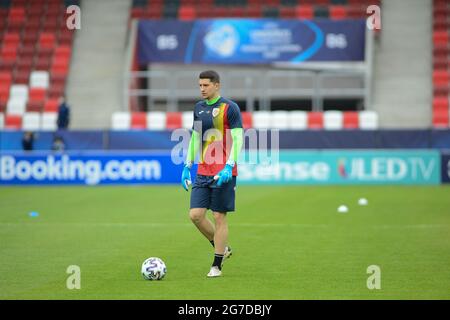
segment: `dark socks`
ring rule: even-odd
[[[222,262],[224,255],[222,254],[217,254],[217,252],[214,256],[214,261],[212,265],[213,267],[215,266],[219,268],[220,271],[221,269]]]

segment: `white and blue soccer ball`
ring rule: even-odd
[[[167,272],[167,269],[165,264],[160,258],[156,257],[150,257],[144,261],[141,268],[141,272],[145,280],[159,280],[163,279]]]

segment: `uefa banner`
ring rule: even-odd
[[[450,183],[450,153],[444,153],[443,155],[442,153],[441,164],[441,177],[442,183]]]
[[[158,62],[193,64],[199,63],[212,64],[265,64],[277,62],[299,63],[305,61],[364,61],[365,43],[365,19],[357,19],[335,21],[324,19],[313,20],[275,19],[202,19],[191,22],[187,22],[172,20],[144,20],[139,22],[138,31],[138,60],[141,65]]]
[[[265,154],[249,153],[242,154],[242,162],[238,167],[239,175],[238,184],[407,184],[439,184],[441,180],[441,156],[439,152],[427,150],[401,151],[380,151],[376,150],[360,151],[280,151],[270,157]],[[90,152],[61,154],[43,153],[21,153],[0,153],[0,185],[44,185],[48,184],[65,185],[155,184],[175,184],[180,182],[182,167],[180,160],[174,161],[170,152],[159,153],[145,152]],[[447,162],[447,171],[450,156],[442,158]],[[195,166],[191,176],[195,178]],[[447,174],[445,181],[450,181]]]

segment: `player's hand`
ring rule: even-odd
[[[191,183],[191,178],[190,169],[188,166],[184,166],[182,173],[181,181],[183,188],[187,191],[188,191],[188,187]]]
[[[227,183],[231,180],[232,176],[232,171],[233,167],[231,165],[227,164],[214,178],[216,180],[218,180],[217,185],[220,187],[223,183]]]

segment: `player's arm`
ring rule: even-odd
[[[182,176],[181,180],[183,188],[187,191],[188,191],[188,185],[191,184],[191,180],[190,169],[195,160],[195,158],[199,150],[200,146],[200,135],[197,131],[193,130],[192,133],[189,144],[188,149],[187,155],[184,168],[183,169]]]
[[[193,130],[189,144],[188,149],[186,160],[185,164],[191,166],[194,161],[197,154],[199,150],[200,143],[200,135],[197,131]]]
[[[233,128],[232,130],[231,128],[232,146],[230,152],[229,159],[228,157],[227,163],[233,166],[238,162],[239,156],[242,148],[243,142],[243,128]]]

